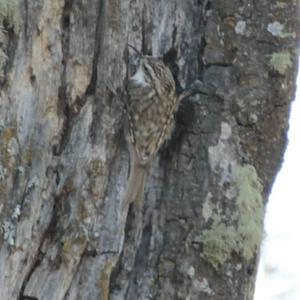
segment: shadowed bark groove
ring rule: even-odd
[[[104,28],[105,30],[105,12],[106,0],[99,0],[98,3],[98,12],[96,20],[95,41],[95,45],[93,59],[93,63],[91,80],[89,85],[88,86],[86,91],[86,95],[91,95],[95,94],[95,90],[97,85],[98,73],[97,69],[100,56],[103,50]]]

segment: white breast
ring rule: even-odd
[[[142,85],[147,85],[147,84],[144,77],[143,70],[142,72],[141,68],[138,68],[137,72],[131,77],[132,78],[130,79],[135,81],[135,83]]]

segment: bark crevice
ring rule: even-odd
[[[91,80],[87,88],[85,93],[87,96],[90,95],[94,95],[96,90],[98,79],[98,67],[100,58],[103,52],[104,37],[105,29],[105,24],[106,4],[106,0],[98,0],[98,10],[96,20],[95,41],[93,60]]]
[[[38,248],[35,255],[32,265],[24,279],[21,287],[19,296],[18,300],[27,299],[30,297],[33,299],[38,299],[28,295],[24,295],[25,290],[28,283],[32,277],[35,271],[40,265],[46,254],[47,253],[41,249],[47,249],[53,239],[55,233],[57,229],[57,225],[59,220],[60,203],[60,199],[59,197],[55,197],[54,199],[54,203],[52,211],[52,215],[49,224],[42,237]]]
[[[61,62],[63,67],[61,75],[61,84],[58,90],[58,111],[63,119],[63,123],[60,134],[59,143],[53,146],[53,155],[60,156],[67,144],[68,143],[72,128],[72,122],[71,105],[68,93],[67,80],[67,71],[68,59],[70,48],[70,20],[71,16],[72,8],[74,1],[72,0],[65,0],[62,14],[61,19],[62,36],[61,37],[62,51],[63,57]]]

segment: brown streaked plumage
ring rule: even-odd
[[[149,56],[142,56],[137,71],[129,80],[127,87],[126,107],[128,120],[128,140],[130,151],[130,159],[131,159],[129,180],[127,190],[125,197],[125,206],[133,202],[140,207],[142,201],[147,170],[149,164],[163,143],[169,138],[172,131],[174,116],[174,112],[177,110],[178,104],[182,97],[177,97],[174,79],[170,70],[161,59]]]

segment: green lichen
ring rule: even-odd
[[[226,261],[234,250],[237,249],[236,235],[236,231],[232,226],[228,226],[223,222],[221,220],[219,216],[215,216],[213,223],[210,230],[204,230],[202,237],[202,241],[204,246],[203,249],[203,255],[204,259],[213,265],[216,269]]]
[[[273,23],[268,24],[267,30],[274,36],[276,36],[282,38],[286,38],[290,37],[294,38],[296,37],[296,33],[294,32],[285,32],[284,29],[284,25],[277,21],[271,22]]]
[[[273,53],[271,56],[271,58],[269,64],[273,69],[282,75],[284,75],[287,69],[292,66],[291,54],[290,53],[286,51],[282,51],[282,52]]]
[[[280,38],[287,38],[291,37],[292,38],[296,38],[296,32],[281,32],[279,35]]]
[[[235,168],[235,181],[238,188],[237,206],[238,210],[236,213],[236,218],[238,218],[238,232],[241,238],[240,241],[241,245],[239,245],[242,251],[243,256],[247,259],[251,259],[260,245],[262,238],[263,227],[264,211],[262,192],[263,188],[254,167],[250,165],[240,166]]]
[[[201,239],[203,243],[203,258],[213,265],[216,269],[231,257],[232,252],[240,255],[247,260],[252,259],[259,247],[262,239],[264,209],[262,195],[262,187],[254,167],[249,164],[244,166],[237,166],[233,168],[232,179],[232,184],[236,187],[237,191],[236,203],[235,208],[232,212],[230,223],[229,225],[221,220],[221,216],[217,215],[213,216],[213,223],[210,229],[203,232]]]

